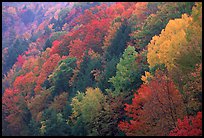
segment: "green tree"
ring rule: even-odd
[[[84,56],[83,59],[82,63],[80,64],[80,68],[76,78],[75,77],[74,88],[75,93],[77,91],[86,91],[84,90],[88,87],[95,87],[96,85],[96,81],[92,72],[94,70],[98,70],[96,69],[100,70],[101,66],[100,58],[92,58],[92,57],[88,55],[88,51],[86,51]]]
[[[98,87],[103,91],[108,88],[112,88],[112,83],[111,85],[108,81],[111,77],[116,75],[116,66],[126,47],[126,44],[129,40],[130,39],[129,34],[131,30],[129,26],[128,24],[127,26],[127,20],[126,20],[123,22],[121,22],[121,17],[116,17],[118,18],[115,18],[112,24],[112,31],[113,31],[118,28],[118,29],[114,35],[113,37],[111,32],[110,35],[109,37],[113,38],[109,40],[103,45],[106,45],[104,54],[102,58],[103,61],[101,61],[105,64],[101,75],[100,76],[100,80],[98,83]]]
[[[121,58],[119,64],[118,62],[117,67],[116,76],[113,77],[109,79],[109,83],[110,81],[112,83],[114,87],[114,91],[111,93],[115,96],[118,96],[119,94],[124,92],[128,93],[129,92],[136,87],[132,85],[134,85],[138,83],[138,80],[140,80],[137,72],[138,70],[138,66],[136,62],[136,59],[138,55],[134,47],[128,46],[124,52]]]
[[[39,136],[40,134],[40,122],[39,122],[32,118],[29,123],[28,125],[29,129],[29,135],[34,136]]]
[[[127,21],[125,20],[121,25],[117,32],[116,32],[115,36],[111,41],[111,42],[110,46],[108,46],[106,51],[105,52],[105,57],[107,61],[110,61],[115,55],[115,57],[119,57],[121,56],[123,51],[124,51],[126,47],[126,43],[128,42],[130,37],[129,38],[129,34],[131,30],[129,26],[127,25]],[[118,17],[119,19],[116,18],[115,20],[117,21],[118,19],[120,22],[121,17]]]
[[[79,122],[83,122],[84,126],[79,127],[83,130],[87,131],[87,135],[98,135],[96,128],[95,120],[99,115],[105,101],[105,96],[104,96],[99,88],[94,88],[96,89],[89,87],[91,88],[87,88],[85,94],[79,92],[72,100],[71,107],[72,105],[72,113],[71,118],[73,119],[73,123],[75,127],[79,125]],[[81,130],[77,130],[80,131],[81,133]]]
[[[116,75],[116,68],[118,61],[119,63],[119,58],[117,57],[113,57],[110,61],[106,63],[104,70],[100,76],[100,79],[97,85],[98,85],[99,88],[104,92],[106,91],[104,90],[108,88],[113,89],[113,84],[108,82],[108,81],[111,77]]]
[[[67,93],[70,90],[69,79],[72,77],[74,68],[76,67],[76,58],[69,58],[59,61],[58,66],[52,74],[50,75],[48,79],[53,87],[54,87],[53,94],[52,92],[53,96],[54,96],[66,91]]]
[[[51,109],[48,109],[44,111],[42,121],[41,119],[40,135],[47,136],[61,136],[70,135],[71,133],[71,129],[69,125],[67,124],[66,120],[61,113],[57,113],[55,110]]]

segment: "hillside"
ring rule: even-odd
[[[196,2],[21,2],[2,2],[2,136],[9,136],[115,136],[202,136],[202,2]]]

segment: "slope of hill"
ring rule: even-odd
[[[62,136],[147,136],[163,136],[174,135],[197,136],[202,135],[202,12],[202,2],[196,2],[46,2],[12,2],[2,2],[2,9],[2,135]]]

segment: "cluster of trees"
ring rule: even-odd
[[[21,15],[23,19],[28,13],[33,19],[23,20],[27,26],[35,24],[28,34],[20,36],[25,42],[14,40],[6,40],[10,43],[19,42],[12,47],[5,46],[3,56],[10,55],[3,58],[3,67],[7,72],[2,81],[2,131],[3,135],[62,136],[66,135],[93,136],[164,136],[202,136],[202,17],[202,2],[124,2],[108,3],[87,2],[83,3],[68,3],[65,7],[62,3],[49,6],[31,4],[23,7],[15,7],[17,13],[24,11]],[[32,12],[29,7],[41,12]],[[46,20],[38,21],[41,16]],[[18,51],[14,56],[12,50]]]

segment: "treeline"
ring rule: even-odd
[[[81,3],[68,4],[63,8],[61,4],[45,8],[31,4],[30,9],[39,9],[41,13],[34,13],[35,18],[41,16],[45,19],[41,21],[36,19],[32,20],[37,24],[33,28],[20,37],[27,42],[19,42],[11,47],[9,53],[5,48],[3,56],[10,55],[13,63],[8,63],[8,58],[4,58],[3,68],[7,68],[6,64],[13,66],[4,77],[2,81],[3,88],[2,107],[2,131],[3,135],[14,135],[55,136],[59,135],[100,136],[166,136],[170,135],[183,136],[202,136],[202,130],[202,18],[202,2],[130,2],[102,3],[89,2]],[[15,56],[11,54],[15,47],[18,51]],[[13,42],[11,39],[6,42]],[[24,11],[29,7],[24,7]],[[16,12],[21,12],[19,8]],[[20,46],[24,49],[19,50]]]

